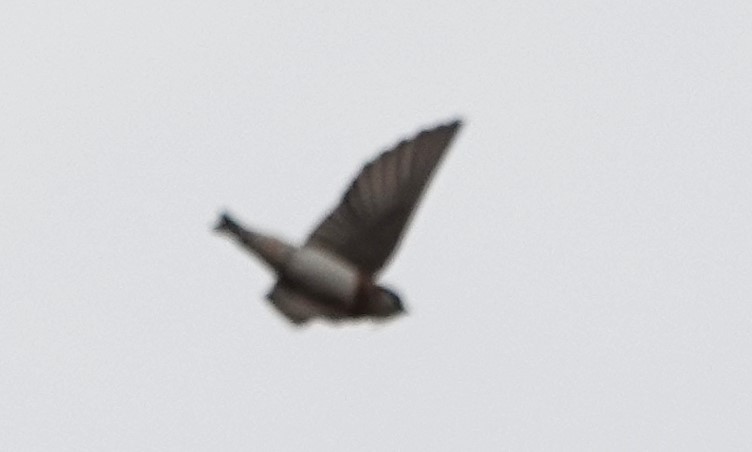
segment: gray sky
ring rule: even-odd
[[[752,153],[752,8],[748,1],[514,2],[277,2],[32,2],[5,0],[0,12],[0,180],[0,449],[9,451],[488,450],[747,450],[752,448]],[[209,231],[218,211],[226,207],[246,222],[299,242],[334,204],[362,163],[403,137],[457,115],[467,120],[384,280],[403,295],[411,315],[387,324],[293,329],[262,300],[273,279],[260,264]]]

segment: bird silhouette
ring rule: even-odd
[[[300,325],[316,318],[332,321],[352,319],[388,319],[406,311],[402,301],[395,292],[376,283],[377,275],[386,265],[397,248],[427,186],[461,125],[460,119],[421,132],[384,152],[365,165],[347,189],[338,206],[328,214],[314,230],[302,246],[296,246],[274,237],[242,226],[228,212],[221,215],[214,230],[228,235],[267,264],[277,275],[278,280],[266,297],[292,324]]]

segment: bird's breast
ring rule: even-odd
[[[284,276],[302,290],[316,296],[338,302],[348,306],[354,302],[358,289],[360,274],[356,267],[340,258],[323,250],[313,247],[304,247],[295,252],[285,268]]]

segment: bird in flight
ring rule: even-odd
[[[427,185],[461,125],[460,119],[421,132],[385,151],[364,166],[348,188],[337,207],[329,213],[315,229],[302,246],[296,246],[269,235],[243,227],[228,213],[223,213],[214,229],[229,236],[268,265],[277,275],[277,282],[266,296],[272,305],[293,324],[300,325],[317,318],[332,321],[355,319],[388,319],[406,311],[401,300],[395,292],[376,283],[377,277],[396,249]]]

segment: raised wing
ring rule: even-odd
[[[318,246],[335,253],[351,262],[366,272],[375,273],[384,266],[395,250],[426,186],[462,123],[458,120],[423,132],[412,138],[401,142],[394,148],[384,152],[364,167],[349,187],[340,203],[313,232],[305,246]]]

